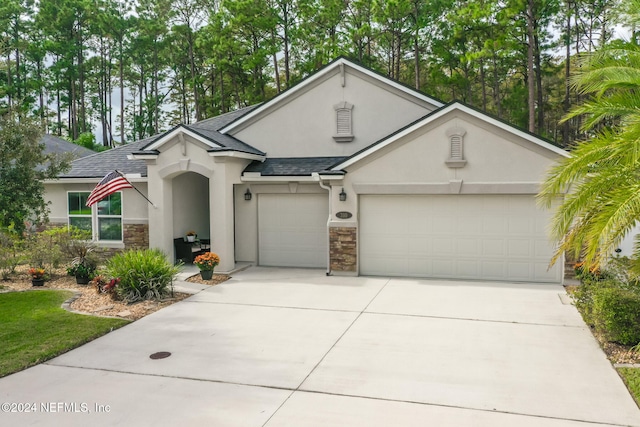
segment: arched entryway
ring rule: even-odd
[[[188,171],[174,177],[172,181],[173,192],[173,238],[184,237],[188,231],[195,231],[199,239],[211,239],[210,226],[210,198],[209,179],[203,175],[193,172]]]

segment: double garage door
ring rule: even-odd
[[[548,268],[554,249],[547,236],[550,213],[537,208],[533,196],[509,195],[384,196],[364,195],[360,197],[360,223],[359,238],[360,274],[373,275],[544,282],[561,283],[562,266],[560,261],[552,269]]]
[[[546,234],[551,212],[537,208],[533,196],[517,195],[361,195],[359,205],[359,266],[361,275],[425,277],[559,283],[562,279],[562,263],[558,262],[553,268],[547,268],[554,250]],[[259,261],[260,265],[325,268],[327,264],[327,230],[328,204],[326,194],[260,194],[258,199],[259,243]]]

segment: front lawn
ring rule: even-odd
[[[619,372],[635,400],[640,406],[640,368],[618,368],[618,372]]]
[[[72,313],[61,308],[61,304],[73,295],[69,291],[60,291],[40,290],[36,291],[0,293],[0,344],[0,377],[10,374],[45,361],[105,334],[128,323],[127,320],[97,317]]]

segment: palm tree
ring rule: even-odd
[[[586,267],[597,267],[604,262],[640,219],[640,46],[634,42],[618,43],[591,55],[584,60],[579,72],[573,77],[573,83],[580,92],[590,96],[589,100],[572,110],[563,121],[579,116],[584,117],[583,131],[591,133],[592,137],[588,140],[578,143],[569,158],[564,159],[551,170],[538,196],[539,202],[548,208],[554,205],[562,194],[566,193],[553,218],[552,233],[560,243],[552,263],[565,251],[577,258],[582,256]],[[629,5],[629,15],[635,23],[640,22],[640,0],[633,0]],[[640,244],[636,248],[634,258],[640,258]]]

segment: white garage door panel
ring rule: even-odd
[[[561,268],[559,264],[548,270],[548,264],[554,249],[547,239],[545,228],[551,212],[538,209],[532,196],[500,195],[420,196],[380,196],[366,195],[360,197],[360,270],[361,274],[497,280],[550,282],[561,282]]]
[[[327,232],[328,204],[327,197],[322,194],[258,194],[259,224],[259,264],[267,266],[314,267],[326,267],[327,251]]]

